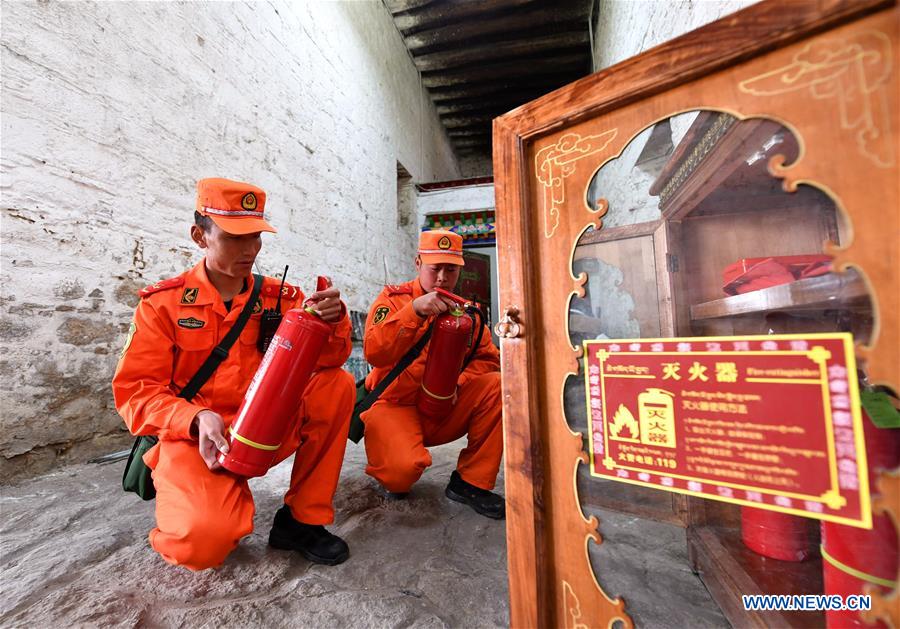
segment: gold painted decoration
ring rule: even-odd
[[[606,148],[617,135],[617,129],[613,129],[600,134],[583,137],[576,133],[565,134],[554,144],[538,151],[535,157],[535,176],[543,188],[540,199],[544,221],[544,234],[546,238],[551,238],[559,227],[560,209],[566,201],[565,179],[575,171],[576,162],[587,157],[595,156]]]
[[[566,629],[588,629],[588,626],[582,622],[582,614],[579,601],[570,584],[564,580],[562,581],[564,596],[563,604],[566,611]]]
[[[815,99],[832,99],[836,102],[841,129],[855,132],[855,140],[860,154],[880,168],[889,168],[895,165],[896,160],[889,108],[889,80],[892,70],[892,50],[890,38],[882,32],[871,31],[857,34],[845,41],[827,38],[810,42],[795,55],[791,63],[743,81],[738,86],[742,92],[756,96],[771,96],[807,88]]]

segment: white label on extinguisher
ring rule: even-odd
[[[276,334],[273,338],[249,386],[244,400],[248,402],[254,397],[256,389],[257,389],[274,357],[278,348],[283,346],[285,339]],[[241,410],[241,416],[249,405],[245,403]],[[290,343],[285,349],[290,350]]]

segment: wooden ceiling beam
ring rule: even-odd
[[[462,147],[454,150],[458,158],[475,157],[486,158],[489,162],[491,159],[491,146],[486,146],[482,148],[468,147]]]
[[[433,0],[382,0],[392,15],[422,8],[423,7],[432,4]]]
[[[445,87],[433,88],[429,90],[432,101],[437,105],[447,102],[470,101],[474,99],[491,97],[514,91],[520,91],[532,90],[537,94],[545,94],[584,76],[585,72],[561,69],[557,70],[548,74],[522,77],[517,79],[499,80]]]
[[[444,128],[450,138],[462,137],[487,136],[492,135],[492,121],[486,122],[476,122],[453,127],[446,127]],[[468,136],[460,135],[461,134],[468,134]]]
[[[548,90],[541,90],[533,89],[510,92],[499,91],[495,94],[474,98],[436,103],[435,108],[439,116],[449,114],[499,111],[506,111],[528,102],[544,94]]]
[[[586,28],[578,31],[547,35],[523,39],[489,43],[476,46],[460,46],[453,49],[421,55],[413,57],[413,61],[420,72],[442,71],[454,68],[500,60],[519,59],[536,55],[541,55],[553,51],[571,51],[589,47],[589,34]]]
[[[483,138],[464,138],[450,139],[455,148],[470,147],[491,147],[491,137],[485,137]]]
[[[446,25],[465,18],[480,17],[488,13],[536,3],[540,0],[452,0],[454,1],[436,2],[402,13],[394,15],[394,23],[404,36],[416,32],[433,28],[440,25]]]
[[[590,73],[591,56],[587,46],[583,46],[585,51],[581,52],[506,61],[460,70],[422,73],[422,83],[427,88],[459,86],[469,83],[508,79],[514,77],[560,74],[564,72],[568,74],[581,68],[580,77]]]
[[[492,136],[492,131],[490,127],[475,127],[471,128],[460,128],[447,131],[448,135],[451,139],[456,138],[484,136]]]
[[[449,116],[441,118],[441,122],[446,129],[464,127],[468,127],[481,124],[489,126],[495,115],[487,115],[469,116],[462,115],[458,116]]]
[[[545,6],[525,7],[521,10],[502,15],[459,23],[452,26],[440,27],[414,33],[404,38],[408,50],[414,55],[424,54],[435,50],[470,42],[482,43],[486,40],[495,39],[500,40],[523,39],[540,34],[543,35],[581,29],[587,33],[590,5],[587,1],[583,6],[571,7],[555,7],[549,8]]]

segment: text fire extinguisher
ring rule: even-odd
[[[483,316],[476,305],[448,291],[439,288],[435,291],[444,297],[454,301],[457,306],[438,316],[434,321],[423,378],[417,397],[417,410],[422,417],[432,419],[442,419],[449,415],[452,408],[458,379],[466,358],[466,349],[472,347],[471,358],[480,343],[484,325]],[[473,343],[473,334],[477,326],[478,332],[477,340]]]
[[[825,595],[862,595],[869,589],[878,589],[885,594],[897,587],[896,577],[898,570],[898,539],[897,530],[890,516],[886,513],[874,515],[871,530],[830,522],[821,522],[824,591]],[[900,428],[879,428],[864,410],[863,415],[864,439],[867,461],[868,486],[873,493],[877,491],[875,482],[881,470],[893,470],[900,464]],[[829,608],[826,612],[826,628],[859,628],[886,629],[886,624],[878,620],[874,625],[863,621],[858,610]]]
[[[331,332],[331,328],[309,307],[288,310],[273,338],[247,391],[234,421],[228,430],[230,451],[226,454],[220,454],[218,459],[224,468],[241,476],[252,477],[264,475],[272,464],[288,428],[299,407],[302,396]],[[319,276],[316,291],[327,289],[331,284],[327,278]]]

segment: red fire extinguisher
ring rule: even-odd
[[[457,306],[437,317],[433,325],[432,337],[429,342],[428,354],[421,386],[417,396],[417,409],[421,416],[430,419],[441,419],[447,416],[452,409],[458,378],[463,366],[467,349],[471,345],[475,321],[478,311],[477,307],[466,300],[448,291],[439,288],[435,291],[443,296],[456,302]]]
[[[291,421],[297,411],[304,391],[331,332],[330,326],[319,318],[311,307],[288,310],[275,334],[245,395],[235,420],[228,430],[230,451],[226,454],[220,454],[218,459],[224,468],[241,476],[252,477],[264,475],[272,464]],[[317,291],[330,287],[330,280],[320,276],[317,282]]]
[[[742,540],[747,547],[763,556],[790,562],[802,562],[809,558],[814,551],[815,521],[807,518],[751,507],[741,507],[741,524]]]
[[[824,591],[826,595],[838,594],[843,596],[863,594],[867,587],[879,588],[884,593],[897,587],[898,555],[897,530],[888,514],[875,514],[873,518],[873,528],[868,530],[830,522],[822,522],[822,561],[824,577]],[[880,471],[884,469],[891,470],[900,465],[900,428],[878,428],[863,410],[864,437],[870,490],[877,491],[875,481]],[[830,628],[873,627],[883,629],[887,626],[881,620],[872,625],[863,622],[857,610],[833,610],[829,608],[826,612],[826,626]]]

